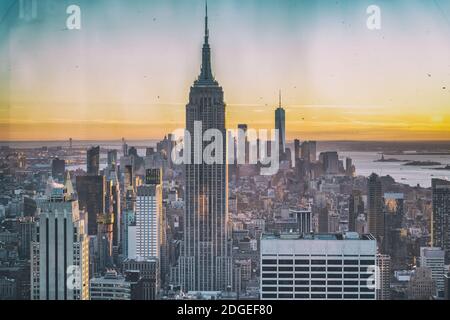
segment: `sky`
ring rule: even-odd
[[[213,71],[224,91],[227,105],[227,127],[232,128],[243,122],[256,129],[270,129],[274,127],[274,111],[278,103],[278,93],[281,88],[286,116],[287,139],[307,140],[450,140],[450,0],[209,0],[210,39]],[[186,106],[190,87],[200,71],[204,16],[204,0],[39,0],[38,17],[31,21],[19,19],[18,0],[1,0],[0,5],[0,140],[65,140],[69,138],[84,140],[115,139],[158,139],[176,129],[184,127]],[[68,30],[66,26],[66,8],[73,3],[81,7],[81,30]],[[369,16],[365,10],[373,3],[381,8],[381,30],[369,30],[365,24]]]

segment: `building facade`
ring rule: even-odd
[[[80,213],[77,201],[72,200],[71,195],[67,194],[64,186],[53,183],[50,189],[49,200],[42,205],[32,245],[31,263],[31,300],[89,300],[89,243],[84,215]]]
[[[266,300],[274,299],[287,300],[300,300],[319,299],[336,300],[347,299],[356,300],[360,299],[369,300],[375,300],[376,276],[376,259],[377,249],[375,239],[370,235],[360,235],[353,233],[344,234],[315,234],[304,237],[294,234],[276,236],[270,235],[264,235],[261,240],[261,276],[260,280],[261,294],[261,299]]]
[[[228,170],[226,155],[227,138],[224,95],[223,90],[214,78],[211,67],[211,52],[209,42],[208,17],[206,13],[204,43],[202,53],[202,65],[200,75],[191,88],[189,98],[189,102],[186,107],[186,130],[193,138],[195,130],[200,127],[202,135],[211,128],[220,135],[222,153],[218,149],[212,164],[206,162],[203,158],[203,151],[209,143],[205,142],[197,143],[195,138],[191,139],[190,149],[185,158],[191,163],[185,165],[185,208],[183,253],[179,260],[180,268],[180,280],[183,291],[211,291],[224,290],[232,285],[232,265],[228,210],[227,206],[228,194]]]
[[[161,227],[162,207],[162,194],[161,169],[149,169],[147,172],[145,184],[138,187],[137,191],[135,207],[136,237],[136,256],[142,259],[155,258],[160,258]]]

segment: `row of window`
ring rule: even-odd
[[[262,265],[294,265],[292,264],[299,265],[375,265],[375,260],[367,260],[351,259],[339,260],[309,259],[262,259]]]
[[[268,292],[305,292],[354,292],[371,293],[375,292],[373,288],[363,287],[308,287],[263,287],[262,290],[263,293]]]
[[[263,294],[262,297],[264,299],[333,299],[353,299],[351,300],[360,299],[375,299],[374,294],[343,294],[345,295],[339,294],[302,294],[289,294],[283,293],[285,294]]]
[[[367,286],[368,281],[366,280],[356,281],[358,280],[348,280],[344,281],[340,280],[326,280],[328,281],[322,280],[294,280],[296,281],[290,280],[263,280],[261,285],[277,285],[281,286],[286,285],[313,285],[320,285],[337,286],[335,285],[343,286],[341,285],[348,286],[355,286],[359,285],[363,286]]]
[[[307,266],[308,267],[292,267],[278,266],[280,267],[272,266],[263,266],[262,269],[263,273],[265,271],[291,272],[295,270],[295,271],[306,272],[322,272],[326,271],[331,272],[343,272],[341,271],[348,272],[366,272],[370,270],[370,266],[362,267],[314,267],[316,266],[311,267]]]
[[[329,279],[338,279],[342,278],[351,279],[369,279],[375,275],[372,273],[344,273],[346,274],[339,273],[335,274],[331,273],[330,274],[322,273],[298,273],[294,274],[290,273],[263,273],[262,276],[263,279],[271,279],[275,278],[284,279],[296,278],[303,279],[311,278],[324,279],[328,278]]]

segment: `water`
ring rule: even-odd
[[[443,165],[430,167],[408,166],[404,166],[405,162],[373,162],[376,160],[380,159],[381,155],[376,152],[343,152],[339,152],[340,159],[345,160],[346,156],[353,159],[353,163],[356,168],[356,175],[367,176],[373,173],[384,176],[389,175],[394,178],[396,182],[407,184],[411,186],[415,186],[419,185],[427,188],[431,187],[431,179],[433,178],[450,179],[450,171],[446,170],[436,170],[436,168],[443,167],[450,164],[450,155],[385,155],[385,159],[392,158],[410,161],[431,161],[440,163]]]

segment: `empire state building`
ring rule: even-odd
[[[185,202],[184,225],[184,244],[182,254],[180,258],[180,281],[184,291],[218,291],[227,289],[231,284],[232,266],[231,245],[228,227],[229,222],[227,205],[228,193],[228,179],[226,159],[226,152],[214,155],[221,160],[214,163],[205,163],[201,153],[210,142],[200,142],[200,146],[193,146],[196,142],[192,138],[189,156],[191,161],[185,165]],[[211,52],[209,43],[208,10],[206,5],[204,45],[202,51],[202,60],[201,73],[190,89],[189,101],[186,107],[186,129],[194,138],[194,127],[201,123],[202,135],[209,129],[216,129],[222,133],[222,150],[226,150],[225,102],[223,90],[213,76],[211,66]]]

